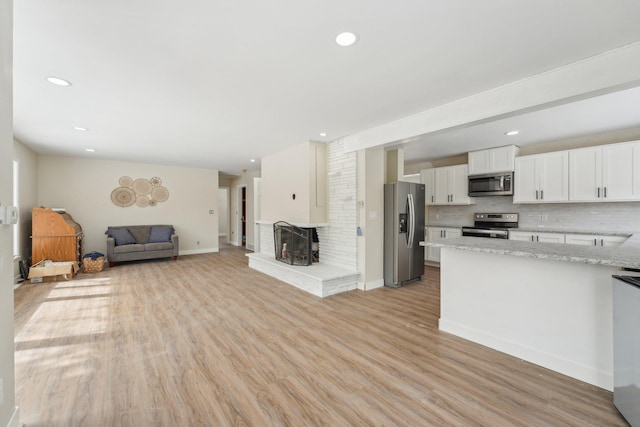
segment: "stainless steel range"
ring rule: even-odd
[[[518,213],[474,213],[474,227],[462,227],[462,236],[478,237],[493,238],[508,239],[509,235],[507,231],[511,228],[518,228]]]

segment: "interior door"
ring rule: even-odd
[[[246,193],[247,195],[246,187],[242,187],[241,195],[242,199],[241,208],[241,245],[246,247],[246,218],[247,208]]]

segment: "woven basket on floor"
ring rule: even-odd
[[[85,273],[95,273],[99,272],[103,270],[104,262],[104,257],[100,257],[94,260],[90,258],[84,258],[83,261],[83,268]]]

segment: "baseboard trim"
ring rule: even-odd
[[[253,244],[249,243],[247,243],[246,246],[247,249],[255,252],[255,249]]]
[[[19,421],[19,407],[15,407],[15,408],[14,412],[7,425],[7,427],[21,427],[25,426]]]
[[[202,254],[207,253],[214,253],[219,252],[219,248],[209,248],[205,249],[185,250],[179,252],[179,256],[186,255]]]
[[[369,291],[375,289],[380,288],[384,286],[384,279],[374,280],[376,281],[366,282],[358,282],[358,289],[366,291]]]
[[[439,327],[440,330],[488,347],[546,368],[604,389],[609,391],[613,391],[613,377],[612,373],[599,370],[573,362],[553,354],[546,353],[519,343],[508,340],[441,318],[439,318]]]

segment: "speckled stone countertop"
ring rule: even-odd
[[[471,237],[464,237],[444,239],[436,239],[426,242],[426,246],[445,247],[478,252],[527,257],[569,262],[627,268],[640,269],[640,234],[634,234],[619,247],[608,247],[586,246],[556,243],[546,243]]]

